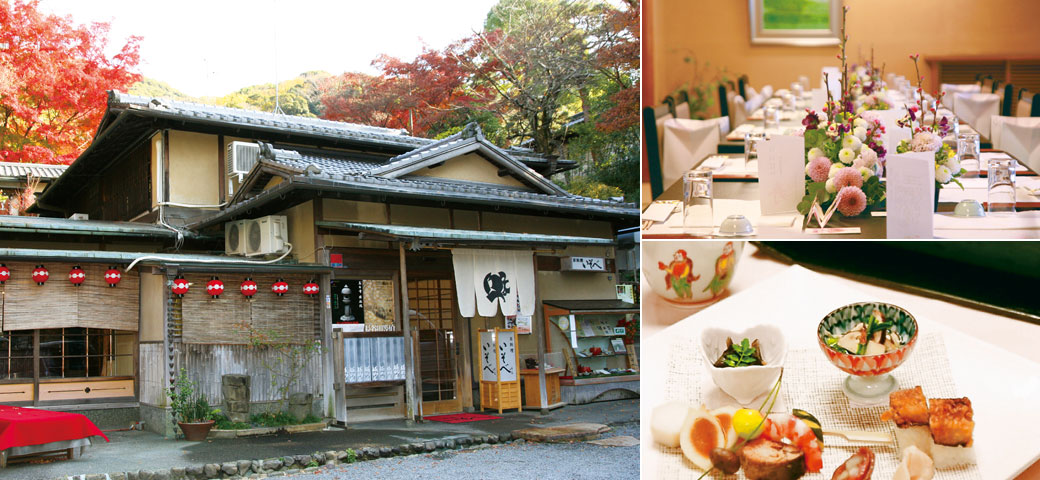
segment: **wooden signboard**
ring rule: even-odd
[[[517,332],[515,328],[507,329],[496,328],[492,330],[479,330],[479,337],[481,353],[480,395],[481,409],[497,409],[500,414],[505,409],[515,408],[521,411],[520,380],[518,373],[519,357],[517,347]]]

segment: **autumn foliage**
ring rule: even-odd
[[[0,0],[0,161],[69,164],[86,148],[105,110],[107,96],[106,91],[112,89],[124,90],[141,77],[133,71],[139,61],[138,48],[139,37],[130,37],[117,55],[106,56],[109,26],[106,22],[75,26],[71,18],[40,14],[37,10],[38,1]]]

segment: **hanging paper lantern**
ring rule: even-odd
[[[4,264],[0,264],[0,284],[4,284],[10,277],[10,271]]]
[[[307,295],[311,295],[311,296],[319,294],[319,286],[313,280],[305,284],[303,288],[303,292]]]
[[[182,298],[184,294],[188,293],[189,287],[189,282],[183,278],[184,277],[179,275],[173,280],[172,293],[173,293]]]
[[[288,292],[290,286],[280,277],[272,286],[272,290],[276,295],[281,296]]]
[[[85,280],[85,272],[81,267],[77,265],[72,268],[69,273],[69,281],[75,286],[80,286]]]
[[[108,283],[109,287],[116,287],[121,280],[121,274],[119,270],[114,266],[110,266],[108,270],[106,270],[105,275],[105,281]]]
[[[208,294],[214,299],[218,299],[220,295],[224,290],[224,285],[222,281],[220,281],[218,277],[214,276],[207,284],[206,289]]]
[[[241,284],[240,288],[241,292],[247,299],[251,299],[253,295],[257,294],[258,288],[258,284],[249,277],[247,277],[245,281]]]
[[[37,265],[35,269],[33,270],[32,275],[33,280],[39,285],[42,286],[48,280],[49,276],[49,271],[42,265]]]

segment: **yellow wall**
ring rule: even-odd
[[[278,213],[287,217],[289,240],[293,247],[293,256],[303,263],[319,263],[322,259],[316,251],[315,240],[313,202],[308,201]]]
[[[161,163],[165,160],[161,158],[163,149],[162,144],[162,135],[160,131],[151,137],[151,163],[152,185],[152,206],[155,207],[162,197],[163,193],[163,170]]]
[[[170,202],[200,205],[218,204],[220,171],[218,167],[218,151],[217,136],[176,130],[169,130],[170,172]]]
[[[845,3],[850,6],[847,29],[850,38],[847,50],[850,63],[857,63],[860,50],[867,59],[872,45],[875,50],[875,63],[886,63],[886,71],[914,79],[914,66],[908,55],[921,53],[923,69],[926,57],[944,56],[1040,57],[1040,37],[1034,20],[1040,17],[1040,2],[1017,0],[952,0],[942,1],[872,0]],[[650,19],[653,51],[653,96],[656,103],[694,77],[693,67],[682,60],[687,57],[696,59],[703,70],[706,62],[710,64],[709,70],[725,67],[733,78],[745,72],[755,89],[770,83],[775,88],[786,88],[801,75],[807,75],[816,88],[822,67],[840,65],[836,58],[838,47],[799,47],[768,45],[751,45],[747,0],[653,0]]]
[[[532,190],[512,176],[498,176],[499,167],[478,154],[470,153],[450,160],[435,168],[426,168],[413,172],[408,176],[423,176],[443,178],[482,183],[486,183],[516,187],[521,187],[526,190]]]
[[[405,225],[422,227],[441,228],[450,228],[450,217],[448,209],[442,208],[423,207],[403,205],[391,205],[390,210],[390,223],[394,225]]]
[[[165,279],[164,275],[155,275],[143,271],[140,276],[140,291],[141,307],[139,332],[140,342],[153,341],[163,341],[165,332],[163,318],[164,312],[164,299]]]
[[[524,233],[564,235],[606,238],[612,238],[613,234],[610,224],[606,222],[574,219],[565,219],[549,217],[538,217],[522,215],[483,212],[482,216],[483,230],[488,231],[520,232]]]
[[[334,199],[323,199],[323,207],[322,212],[325,220],[332,221],[343,221],[352,222],[385,224],[386,220],[385,205],[381,203],[365,202]]]

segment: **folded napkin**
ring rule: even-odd
[[[764,226],[784,228],[791,227],[800,216],[795,214],[761,216],[759,202],[755,200],[715,199],[713,203],[713,222],[716,229],[729,215],[744,215],[756,228]],[[681,207],[678,207],[675,214],[669,216],[666,221],[656,221],[643,231],[647,234],[679,234],[684,233],[683,217],[681,213]],[[647,220],[645,213],[642,219]]]
[[[645,221],[662,222],[666,221],[679,206],[681,202],[678,200],[665,200],[661,201],[653,201],[641,215],[641,220]]]
[[[662,177],[664,185],[671,185],[680,179],[683,173],[693,168],[696,163],[707,156],[717,152],[719,140],[719,127],[717,122],[692,120],[667,119],[664,123],[664,144],[662,159]]]
[[[995,116],[999,114],[999,105],[1000,99],[999,95],[990,93],[955,93],[954,105],[956,109],[955,114],[973,127],[984,137],[989,138],[991,131],[991,117]]]

